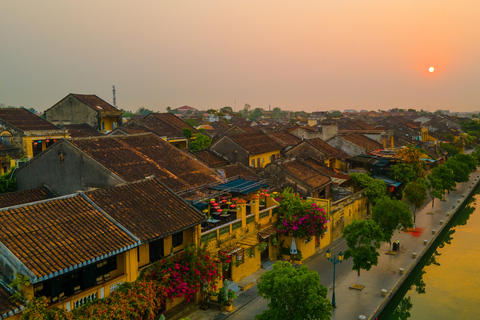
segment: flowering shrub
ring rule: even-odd
[[[300,238],[309,238],[313,236],[319,237],[323,237],[326,230],[327,217],[324,209],[311,200],[304,200],[299,196],[293,192],[291,188],[286,188],[280,197],[274,199],[280,203],[278,213],[279,214],[278,221],[276,225],[276,229],[279,234],[289,235]]]
[[[217,264],[204,249],[193,246],[187,246],[184,251],[172,257],[165,258],[154,263],[150,268],[146,269],[142,276],[146,279],[151,279],[159,281],[165,287],[167,298],[171,300],[175,298],[183,297],[190,303],[195,293],[203,286],[211,286],[215,290],[216,288],[214,284],[215,280],[221,275]],[[163,277],[168,274],[168,277]]]

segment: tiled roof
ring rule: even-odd
[[[227,178],[231,178],[236,176],[245,177],[258,177],[258,175],[252,170],[240,163],[237,163],[229,165],[220,168],[224,170],[226,177]]]
[[[379,149],[383,149],[383,145],[373,140],[358,133],[351,133],[343,135],[341,137],[347,140],[360,147],[369,151],[373,151]]]
[[[327,166],[326,164],[322,163],[319,161],[310,157],[304,159],[305,162],[317,170],[326,175],[332,177],[336,175],[337,173],[335,170]]]
[[[121,111],[116,108],[97,96],[92,94],[72,94],[72,97],[73,96],[80,100],[85,104],[90,107],[98,111]]]
[[[285,130],[281,131],[279,131],[269,132],[268,135],[285,148],[285,147],[290,146],[294,146],[301,142],[301,138],[298,137],[292,134]]]
[[[134,120],[128,122],[120,128],[124,131],[131,133],[148,132],[153,132],[160,136],[165,136],[169,138],[178,137],[182,137],[182,132],[176,129],[167,123],[155,118],[146,118],[142,119],[138,119]]]
[[[289,173],[293,176],[309,185],[313,188],[318,188],[331,181],[331,179],[309,165],[297,159],[282,163],[282,167]]]
[[[39,188],[22,191],[8,193],[0,194],[0,208],[3,208],[37,201],[49,199],[54,196],[44,186]]]
[[[19,304],[13,302],[12,299],[12,295],[0,284],[0,319],[3,314],[10,312],[8,311],[12,311],[20,306]]]
[[[224,158],[210,150],[201,150],[203,151],[198,151],[193,153],[194,156],[202,161],[207,165],[212,168],[216,168],[228,165],[230,164],[230,162]]]
[[[151,179],[119,186],[84,193],[91,199],[103,210],[136,236],[142,241],[149,241],[160,237],[164,237],[199,224],[205,220],[204,216],[200,212],[170,191],[157,179]]]
[[[320,138],[312,138],[314,139],[310,139],[304,140],[318,150],[325,154],[328,157],[335,157],[341,153],[340,150],[337,149],[331,146]]]
[[[250,152],[251,155],[255,155],[283,149],[281,145],[261,131],[256,132],[250,132],[234,134],[230,135],[229,137],[245,149]]]
[[[208,168],[154,134],[144,134],[124,136],[111,136],[99,138],[74,139],[70,141],[73,145],[80,149],[105,167],[119,176],[127,182],[131,182],[143,179],[149,176],[154,175],[174,191],[178,191],[218,181],[214,173]]]
[[[188,124],[180,118],[171,113],[151,113],[145,118],[148,119],[154,118],[159,120],[172,127],[179,132],[181,137],[182,129],[186,128],[190,129],[194,134],[199,132],[196,129]]]
[[[73,138],[86,137],[103,136],[104,134],[87,124],[67,124],[69,125],[64,125],[63,127],[68,130],[69,135]]]
[[[219,132],[223,132],[229,129],[231,127],[228,124],[223,121],[216,121],[211,123],[210,122],[210,126],[214,128],[215,130]]]
[[[80,195],[74,195],[45,201],[38,203],[0,210],[0,241],[14,255],[37,277],[45,276],[115,251],[137,243],[134,239],[95,208],[84,198]]]
[[[4,121],[21,130],[27,131],[32,130],[38,131],[47,130],[61,130],[60,128],[45,120],[41,118],[27,110],[23,108],[0,108],[0,119]]]

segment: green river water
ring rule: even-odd
[[[480,187],[477,187],[461,209],[450,222],[449,229],[445,229],[425,256],[378,318],[379,320],[408,319],[418,320],[445,319],[461,320],[466,319],[480,319],[480,209],[476,202],[480,205]]]

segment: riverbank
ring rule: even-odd
[[[396,232],[392,240],[400,242],[400,251],[395,255],[386,255],[390,244],[383,244],[380,250],[379,264],[368,271],[362,270],[359,283],[365,286],[362,291],[350,289],[352,285],[357,283],[357,272],[352,270],[352,260],[346,260],[336,266],[336,275],[335,292],[337,308],[332,311],[332,319],[339,320],[352,319],[359,319],[359,315],[363,315],[368,319],[376,319],[383,309],[401,286],[415,267],[461,206],[479,182],[480,182],[478,170],[470,175],[470,181],[458,184],[457,189],[446,196],[446,202],[435,199],[433,209],[430,201],[422,210],[417,213],[417,227],[420,231],[415,233]],[[255,315],[268,308],[268,302],[256,296],[256,286],[240,294],[240,296],[245,295],[245,299],[238,299],[234,301],[234,312],[218,314],[199,311],[189,317],[193,320],[224,319],[253,319]],[[347,247],[343,239],[339,239],[308,260],[305,264],[309,269],[319,273],[321,283],[329,288],[328,297],[332,298],[333,266],[326,258],[323,250],[330,249],[334,255],[341,251],[345,251]],[[400,274],[400,268],[404,268],[404,272]],[[382,295],[382,290],[387,291]],[[435,229],[435,235],[431,231]],[[415,259],[412,254],[416,253]]]

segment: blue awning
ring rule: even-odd
[[[427,158],[419,158],[423,161],[433,162],[431,163],[436,162],[436,160]]]
[[[389,179],[385,177],[378,176],[374,178],[377,179],[379,179],[384,181],[387,186],[392,186],[397,187],[401,185],[401,182],[396,181],[391,179]]]
[[[262,181],[253,181],[241,179],[237,179],[223,184],[211,187],[211,189],[216,190],[228,192],[234,192],[238,193],[247,194],[266,187],[269,185]]]

